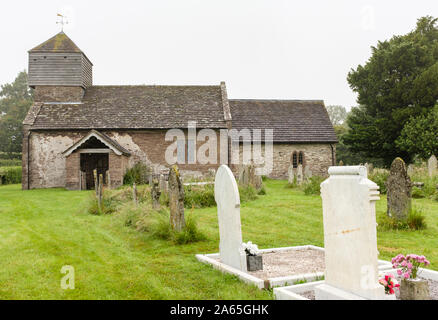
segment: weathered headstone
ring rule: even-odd
[[[429,159],[427,165],[428,165],[428,169],[429,177],[432,177],[436,175],[437,173],[437,169],[438,163],[437,159],[435,155],[432,155]]]
[[[106,174],[107,188],[110,189],[111,189],[111,180],[110,171],[108,170],[107,169]]]
[[[302,164],[298,164],[297,171],[297,182],[299,185],[302,184],[303,180],[303,168]]]
[[[367,173],[370,174],[373,172],[373,164],[371,163],[365,163],[364,167],[365,166],[367,170]]]
[[[289,184],[293,184],[294,182],[294,170],[293,165],[290,165],[288,169],[288,182]]]
[[[160,192],[164,192],[167,193],[168,188],[168,184],[166,179],[164,175],[165,174],[160,174],[159,186]]]
[[[102,205],[103,187],[103,175],[101,174],[99,174],[98,184],[97,195],[98,204],[99,212],[102,212]]]
[[[214,188],[215,192],[215,200],[217,204],[220,239],[220,258],[221,262],[235,268],[243,271],[247,271],[246,260],[246,255],[242,247],[242,240],[240,214],[240,198],[237,184],[232,172],[226,165],[221,165],[217,171],[215,179],[215,184]]]
[[[309,166],[305,166],[304,169],[304,178],[307,179],[311,178],[312,176],[312,171],[311,171]]]
[[[407,172],[410,177],[412,175],[414,171],[414,167],[413,164],[409,164],[407,168]]]
[[[151,194],[153,207],[154,209],[158,209],[160,208],[159,199],[161,194],[159,186],[159,182],[155,177],[152,181]]]
[[[169,197],[170,219],[171,228],[177,231],[181,231],[185,227],[184,206],[184,188],[181,180],[180,173],[178,167],[175,165],[171,167],[169,174],[168,186],[169,190]]]
[[[247,165],[240,165],[239,168],[238,178],[239,184],[246,186],[249,185],[249,166]]]
[[[339,161],[339,166],[344,166],[344,164],[342,160]]]
[[[136,184],[134,181],[132,188],[133,200],[133,201],[136,206],[138,205],[137,191]]]
[[[255,188],[256,190],[260,190],[262,187],[262,177],[256,173],[256,168],[254,164],[249,164],[247,165],[242,165],[239,169],[239,184],[243,185],[244,186],[251,186]]]
[[[97,169],[94,169],[93,172],[94,184],[96,197],[98,194],[98,182]]]
[[[397,220],[405,220],[408,216],[411,209],[411,194],[412,184],[410,179],[407,173],[406,165],[404,161],[400,158],[396,158],[392,163],[390,169],[390,173],[388,178],[385,184],[387,189],[387,212],[388,216],[395,218]]]
[[[321,185],[321,193],[323,205],[324,242],[325,252],[325,283],[316,287],[315,294],[317,300],[336,299],[385,299],[384,287],[378,283],[378,260],[375,203],[379,198],[378,186],[373,182],[367,179],[367,173],[365,166],[339,166],[328,168],[329,177]]]

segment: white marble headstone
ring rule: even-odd
[[[323,207],[324,240],[325,248],[325,285],[330,286],[367,299],[385,299],[384,288],[378,282],[378,259],[375,202],[380,199],[377,184],[367,179],[367,169],[363,166],[339,166],[329,168],[328,172],[330,177],[321,184],[321,192]],[[316,290],[316,298],[327,295]]]
[[[240,198],[237,184],[233,174],[229,167],[225,165],[221,165],[216,173],[214,191],[215,189],[215,200],[217,204],[220,239],[220,243],[219,247],[220,251],[220,258],[221,262],[242,271],[247,271],[246,262],[246,256],[242,248],[241,220],[240,219]]]

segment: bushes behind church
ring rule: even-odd
[[[12,167],[0,167],[0,183],[1,185],[8,184],[16,184],[21,183],[22,173],[22,167],[20,166],[16,166]]]

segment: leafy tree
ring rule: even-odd
[[[396,141],[399,148],[412,154],[416,154],[423,159],[427,159],[433,154],[438,155],[438,104],[436,104],[432,112],[431,112],[426,115],[421,115],[417,117],[412,117],[405,125],[401,133],[401,135]]]
[[[29,89],[27,83],[27,75],[26,71],[22,71],[17,76],[13,83],[2,85],[0,92],[0,152],[3,152],[7,154],[12,158],[13,153],[20,153],[22,144],[22,123],[33,101],[32,94],[32,90]]]
[[[372,56],[364,66],[360,65],[349,73],[347,79],[352,89],[358,93],[358,101],[361,106],[352,110],[346,121],[351,130],[344,137],[344,141],[353,152],[362,152],[368,156],[382,158],[388,166],[396,156],[400,156],[409,161],[414,157],[413,152],[396,143],[405,125],[411,117],[417,117],[427,114],[434,106],[438,98],[438,29],[436,25],[437,19],[427,16],[418,20],[416,29],[405,35],[392,37],[390,40],[378,43],[377,47],[372,47]]]
[[[329,117],[333,125],[338,125],[342,124],[346,120],[347,114],[346,108],[342,106],[338,105],[330,105],[326,107]]]

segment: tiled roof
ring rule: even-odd
[[[75,52],[80,53],[82,52],[76,45],[65,33],[61,31],[61,32],[39,45],[28,51],[31,52],[70,52],[68,53]]]
[[[35,117],[31,129],[153,129],[188,128],[188,121],[195,121],[198,128],[226,128],[221,86],[92,86],[87,88],[82,103],[72,104],[43,104]]]
[[[262,100],[240,99],[238,100],[229,100],[232,118],[232,128],[240,130],[245,128],[252,129],[273,129],[273,136],[274,142],[315,143],[337,143],[337,138],[324,105],[323,101],[313,100]],[[264,133],[262,133],[262,140],[264,137]]]

